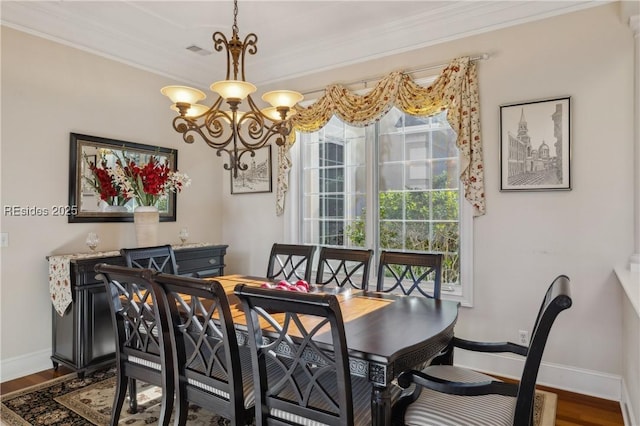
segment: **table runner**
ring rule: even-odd
[[[73,259],[84,259],[114,256],[120,256],[120,251],[108,251],[104,252],[78,253],[73,254],[55,255],[48,256],[49,266],[49,288],[51,301],[57,313],[62,317],[72,303],[72,296],[70,278],[70,261]],[[191,244],[172,245],[173,250],[178,250],[186,248],[193,248],[211,246],[211,243],[189,243]]]

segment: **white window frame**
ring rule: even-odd
[[[460,248],[460,286],[454,291],[447,291],[443,284],[441,295],[442,299],[457,301],[464,307],[473,307],[473,206],[464,199],[464,187],[460,184],[459,194],[461,199],[459,204]],[[284,233],[285,241],[296,244],[301,242],[302,234],[300,216],[302,212],[302,198],[299,191],[302,186],[300,134],[296,134],[297,142],[291,147],[289,153],[292,162],[292,166],[289,175],[288,199],[285,203],[284,215]],[[370,196],[373,192],[374,182],[378,172],[377,167],[371,167],[376,164],[375,152],[369,144],[366,148],[367,164],[367,183],[366,211],[375,213],[373,218],[366,223],[367,247],[377,247],[379,242],[369,240],[373,238],[377,238],[372,225],[378,221],[378,211],[374,209],[375,197]],[[377,278],[377,270],[370,270],[370,282],[374,283]],[[376,260],[373,265],[378,265]]]

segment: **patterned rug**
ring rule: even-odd
[[[86,375],[83,379],[77,378],[76,374],[67,375],[50,381],[1,396],[0,421],[2,425],[13,426],[43,425],[52,426],[109,425],[115,387],[115,367]],[[138,382],[138,414],[127,413],[128,398],[120,418],[120,424],[129,425],[142,425],[157,424],[160,410],[160,399],[161,393],[159,388]],[[537,390],[534,411],[534,426],[554,426],[555,422],[557,395]],[[190,406],[187,424],[191,426],[228,426],[229,421],[197,406]]]
[[[77,378],[76,374],[67,375],[50,381],[1,396],[0,417],[2,425],[13,426],[41,425],[54,426],[109,425],[116,381],[114,368],[87,374],[83,379]],[[138,381],[138,412],[134,414],[127,413],[128,397],[118,422],[124,425],[144,425],[157,424],[160,411],[161,389]],[[197,426],[229,426],[229,421],[192,404],[189,409],[187,424]]]

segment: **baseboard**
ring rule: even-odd
[[[41,371],[49,369],[53,367],[50,357],[52,353],[50,349],[40,351],[31,353],[8,359],[2,359],[0,363],[0,382],[11,380],[31,374]]]
[[[541,385],[610,400],[622,401],[622,380],[621,376],[552,363],[542,362],[540,368],[537,382]],[[455,364],[476,370],[505,377],[518,379],[521,375],[524,364],[524,358],[519,358],[511,355],[487,353],[482,353],[459,350],[455,352]]]
[[[622,384],[622,396],[620,404],[624,422],[624,426],[635,426],[640,424],[640,412],[636,413],[634,409],[640,409],[640,402],[636,401],[635,408],[625,382],[623,379]]]

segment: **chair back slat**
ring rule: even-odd
[[[436,253],[415,253],[405,252],[383,251],[380,256],[379,260],[377,284],[376,291],[393,292],[409,295],[416,293],[429,298],[440,299],[441,295],[442,265],[442,254]],[[429,291],[426,286],[432,286],[433,290]]]
[[[275,242],[272,247],[269,259],[267,274],[267,278],[272,280],[283,279],[289,281],[303,279],[309,283],[311,282],[313,256],[317,246],[307,245],[281,244]]]
[[[119,251],[124,259],[127,266],[135,268],[150,269],[154,271],[162,272],[170,274],[178,274],[178,269],[173,249],[170,245],[136,248],[124,248]]]
[[[373,254],[373,250],[363,250],[322,247],[320,251],[317,270],[316,284],[323,285],[334,285],[338,287],[343,287],[348,283],[351,288],[362,289],[367,289],[368,283],[370,264]]]
[[[344,325],[338,301],[334,295],[289,292],[251,287],[241,284],[235,288],[235,293],[242,302],[248,325],[256,391],[256,424],[297,424],[307,419],[327,425],[353,425],[354,420],[352,396]],[[270,325],[269,331],[262,331],[265,325]]]

